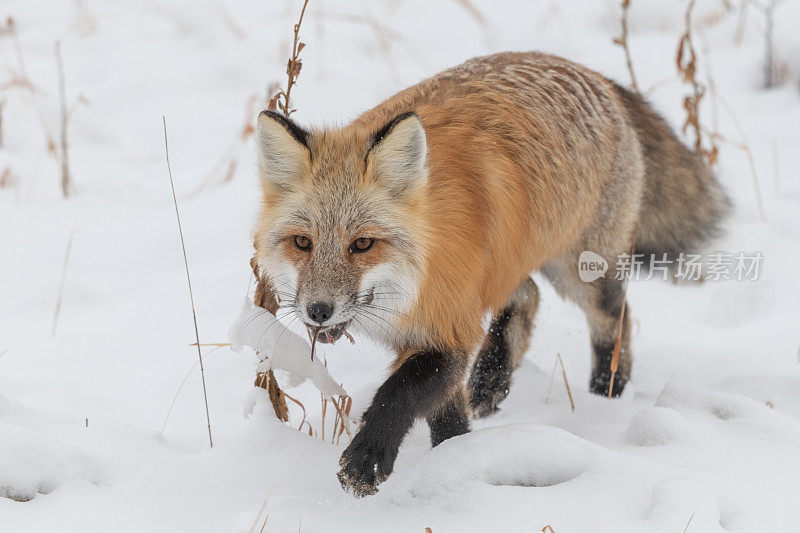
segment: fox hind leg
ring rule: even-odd
[[[591,392],[602,395],[608,395],[612,377],[611,366],[613,351],[619,329],[619,321],[625,296],[622,281],[614,279],[601,278],[597,281],[599,288],[596,304],[586,311],[590,329],[592,348],[592,371],[589,386]],[[624,311],[618,368],[614,378],[612,396],[620,396],[630,376],[632,364],[632,355],[630,349],[630,330],[629,307],[625,304]]]
[[[472,414],[477,417],[484,417],[496,412],[498,404],[508,395],[513,370],[518,366],[529,345],[532,328],[539,301],[539,290],[532,278],[526,278],[513,292],[506,305],[493,319],[473,367],[467,386]]]

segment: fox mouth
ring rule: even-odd
[[[350,325],[350,320],[331,326],[321,328],[317,327],[308,327],[311,333],[312,337],[316,334],[316,341],[326,344],[333,344],[337,341],[345,334],[352,343],[353,339],[347,331],[347,327]]]
[[[331,326],[313,326],[305,324],[313,340],[316,335],[316,341],[326,344],[333,344],[339,340],[342,336],[346,336],[351,343],[355,342],[352,336],[347,330],[351,323],[353,318],[352,318]],[[374,287],[369,290],[366,297],[362,303],[368,305],[374,300]]]

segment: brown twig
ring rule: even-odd
[[[70,234],[67,245],[61,276],[58,293],[51,330],[51,337],[55,336],[57,324],[61,308],[65,283],[66,275],[71,254],[71,249],[75,231],[74,229]]]
[[[349,418],[348,413],[344,413],[342,409],[332,397],[331,399],[333,404],[340,418],[341,423],[348,435],[348,436],[352,436],[349,426]]]
[[[289,414],[288,407],[285,400],[286,396],[277,383],[273,370],[271,369],[266,372],[257,372],[254,385],[266,390],[274,411],[277,418],[285,422],[289,422]]]
[[[298,56],[306,44],[299,41],[299,33],[308,2],[310,0],[304,0],[300,16],[298,22],[294,25],[293,30],[294,37],[293,39],[292,54],[287,64],[287,84],[285,89],[277,93],[270,99],[268,108],[274,110],[276,106],[288,117],[296,110],[291,107],[290,95],[292,87],[295,86],[302,67],[302,61]]]
[[[782,4],[784,0],[768,0],[763,4],[755,0],[750,0],[754,7],[761,11],[765,20],[764,36],[765,44],[764,77],[764,88],[772,88],[778,86],[785,80],[787,70],[785,65],[780,65],[776,59],[774,43],[775,10]]]
[[[37,118],[45,137],[46,149],[49,154],[56,155],[56,144],[54,138],[37,97],[38,90],[30,80],[27,70],[20,40],[16,28],[16,23],[12,17],[7,17],[5,26],[0,28],[0,36],[5,35],[9,35],[13,43],[17,58],[17,73],[14,78],[0,86],[0,90],[18,88],[22,90],[23,94],[30,98],[31,103],[36,112]]]
[[[627,298],[627,291],[630,280],[630,276],[625,282],[622,295],[623,299],[618,319],[618,323],[614,346],[610,365],[611,377],[609,387],[608,398],[612,398],[615,377],[618,370],[619,359],[621,348],[624,321]],[[630,256],[633,257],[635,249],[635,245],[636,235],[634,234],[631,241]]]
[[[270,489],[259,510],[250,529],[249,528],[249,533],[254,533],[259,522],[259,520],[267,505],[272,493],[274,489],[274,484]],[[265,520],[266,523],[266,517]],[[263,531],[263,525],[262,528]]]
[[[210,421],[210,416],[207,397],[207,393],[202,358],[196,314],[190,277],[187,257],[178,206],[171,169],[169,158],[167,130],[165,117],[162,114],[162,120],[164,132],[165,152],[167,166],[179,232],[184,260],[191,306],[192,310],[198,357],[201,373],[201,379],[202,383],[208,432],[210,447],[213,448],[213,444]]]
[[[624,50],[627,68],[631,79],[631,85],[636,92],[639,92],[639,90],[632,63],[628,40],[628,17],[631,0],[622,0],[621,4],[622,12],[620,20],[621,26],[621,35],[613,39],[613,43],[621,46]]]
[[[68,150],[68,136],[69,113],[66,98],[65,79],[60,40],[55,43],[55,55],[58,73],[58,84],[60,108],[60,151],[61,175],[61,183],[62,193],[65,199],[69,197],[72,189],[72,181],[69,167]]]
[[[695,4],[695,0],[689,0],[685,14],[685,30],[679,41],[675,60],[677,70],[682,80],[692,85],[692,92],[684,97],[683,106],[686,113],[686,118],[682,128],[684,133],[691,128],[695,135],[694,150],[705,157],[710,166],[716,162],[717,152],[715,145],[706,149],[703,142],[702,129],[700,122],[700,103],[706,93],[706,87],[697,80],[697,55],[694,48],[692,38],[692,14]]]
[[[307,423],[307,413],[303,403],[302,402],[283,391],[281,391],[281,394],[298,405],[301,409],[303,414],[301,422],[297,429],[302,429],[304,423]],[[310,428],[310,422],[309,425]]]
[[[545,403],[549,403],[554,377],[556,372],[556,368],[560,365],[562,372],[562,376],[567,394],[569,399],[572,413],[575,409],[575,405],[566,373],[563,361],[559,353],[554,363],[554,367],[551,376],[546,397]]]
[[[4,99],[0,99],[0,147],[2,147],[3,143],[3,112],[5,108],[6,102],[7,101],[3,98]]]
[[[694,513],[692,513],[683,531],[683,533],[686,533],[693,519],[694,515]]]

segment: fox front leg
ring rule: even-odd
[[[453,396],[454,391],[461,386],[467,359],[466,355],[433,350],[414,351],[409,357],[401,358],[401,363],[376,393],[370,406],[363,415],[360,429],[341,456],[338,477],[344,489],[359,497],[377,493],[377,486],[391,474],[398,451],[403,439],[417,418],[425,417],[440,410]],[[465,424],[462,431],[468,431]]]

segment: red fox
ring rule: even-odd
[[[700,156],[686,148],[644,99],[591,70],[561,58],[534,52],[504,53],[474,59],[409,87],[339,129],[307,130],[278,113],[263,111],[258,119],[259,169],[264,204],[255,233],[255,263],[260,277],[270,281],[282,304],[329,343],[349,329],[364,332],[386,343],[397,355],[390,373],[363,414],[360,429],[342,455],[338,477],[343,487],[359,496],[370,494],[390,475],[401,442],[417,417],[428,420],[433,445],[469,430],[468,415],[488,416],[508,393],[512,372],[527,350],[540,295],[530,273],[539,270],[558,292],[584,309],[590,329],[592,356],[591,392],[607,395],[612,377],[609,366],[624,297],[620,281],[609,275],[588,283],[579,279],[578,256],[586,249],[603,256],[613,273],[619,254],[629,252],[634,234],[637,252],[676,254],[697,249],[717,233],[730,202]],[[629,312],[623,316],[621,357],[612,392],[620,395],[631,373]],[[488,312],[494,316],[487,333],[481,321]]]

